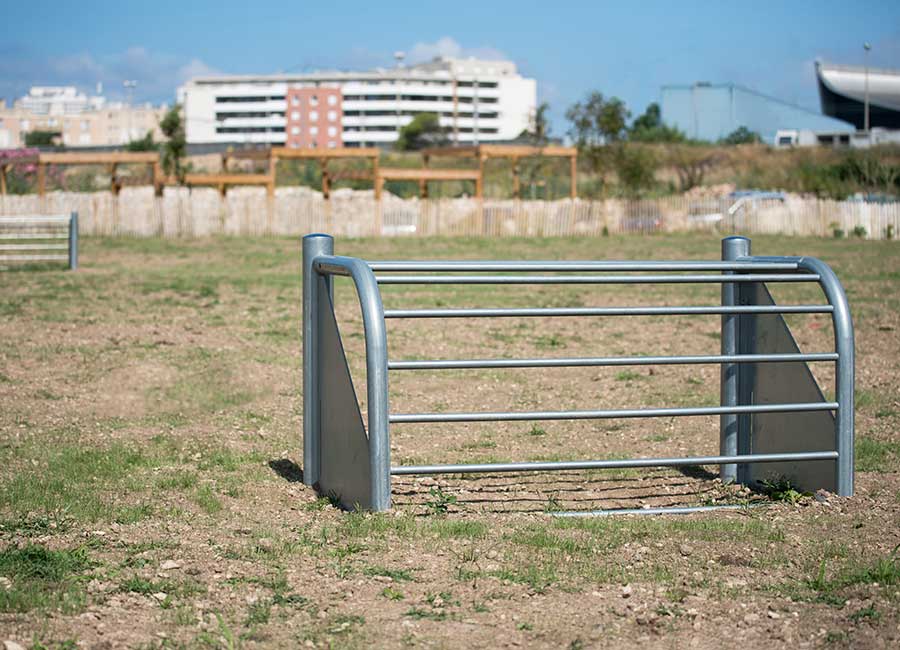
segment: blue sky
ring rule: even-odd
[[[375,2],[279,2],[215,0],[96,1],[60,2],[4,0],[0,15],[0,96],[10,100],[24,93],[31,84],[74,84],[91,91],[99,80],[110,97],[121,96],[123,79],[137,79],[136,100],[172,102],[176,87],[191,75],[213,72],[258,73],[320,69],[361,69],[391,65],[394,50],[408,51],[410,60],[429,58],[435,54],[503,56],[517,62],[522,73],[537,78],[540,99],[550,103],[553,132],[562,136],[566,128],[564,109],[593,89],[623,98],[635,116],[659,97],[661,85],[701,81],[738,83],[818,111],[813,65],[816,58],[839,63],[862,64],[864,42],[871,42],[870,65],[900,68],[900,1],[750,1],[738,2],[660,1],[602,2],[459,1]]]

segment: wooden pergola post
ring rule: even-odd
[[[2,164],[0,167],[0,195],[7,195],[7,174],[10,168],[10,166],[6,164]]]
[[[577,198],[577,154],[572,154],[569,159],[570,161],[570,198],[573,199]]]
[[[479,165],[478,172],[478,176],[476,182],[476,198],[480,199],[484,198],[483,197],[484,173],[485,155],[479,155],[478,158]]]
[[[270,180],[267,186],[267,195],[270,200],[274,198],[277,173],[277,156],[270,148],[269,152],[268,165],[268,171]]]
[[[328,169],[328,158],[321,158],[320,162],[322,177],[322,188],[323,198],[328,199],[330,198],[331,181]]]
[[[162,196],[163,194],[164,180],[162,175],[161,164],[158,160],[152,163],[152,169],[154,192],[156,196]]]
[[[519,165],[519,159],[516,155],[511,157],[512,165],[513,189],[513,198],[518,199],[520,198],[520,188]]]
[[[113,196],[118,196],[121,186],[121,185],[117,176],[117,164],[112,162],[109,166],[110,182],[110,189]]]
[[[46,163],[39,162],[37,168],[38,195],[42,197],[45,195],[46,187]]]
[[[420,198],[428,198],[428,187],[427,182],[424,178],[419,180],[419,190]],[[429,168],[429,157],[426,153],[423,156],[423,168]]]
[[[372,156],[372,168],[374,191],[374,198],[380,201],[382,197],[382,186],[383,182],[380,177],[379,172],[379,159],[378,155]]]

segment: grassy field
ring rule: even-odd
[[[534,476],[395,480],[393,512],[381,515],[340,512],[301,483],[300,242],[292,239],[172,241],[86,238],[77,274],[51,268],[0,273],[0,637],[28,648],[479,647],[721,647],[725,645],[892,647],[900,640],[900,399],[900,251],[893,242],[759,238],[752,243],[757,254],[811,254],[829,261],[847,287],[857,330],[857,496],[817,499],[788,492],[763,507],[685,517],[552,519],[553,510],[752,501],[760,498],[720,484],[706,470],[593,472]],[[713,404],[718,402],[718,367],[681,367],[397,373],[391,375],[392,411],[524,410]],[[394,426],[391,449],[394,463],[588,458],[707,454],[719,449],[716,418],[675,418],[668,420]],[[717,318],[639,318],[614,320],[390,322],[392,359],[716,353],[719,346]],[[337,253],[371,258],[717,259],[720,242],[711,236],[670,236],[590,239],[337,241]],[[606,287],[384,287],[385,307],[706,304],[718,302],[718,287]],[[338,313],[358,393],[365,395],[360,318],[352,290],[341,280],[336,292]],[[831,347],[829,320],[818,316],[790,319],[801,349],[820,352]],[[813,286],[784,286],[775,295],[784,301],[818,301]],[[834,379],[828,363],[813,369],[827,390]]]

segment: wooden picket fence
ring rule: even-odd
[[[342,237],[399,236],[528,237],[597,236],[605,234],[704,231],[829,237],[842,234],[874,239],[894,239],[900,234],[900,203],[877,203],[794,198],[743,202],[736,210],[732,199],[696,199],[682,196],[648,200],[573,200],[541,201],[462,198],[448,199],[401,199],[390,195],[376,201],[371,192],[336,191],[328,201],[317,192],[301,187],[280,187],[270,199],[263,188],[235,188],[222,198],[215,189],[169,188],[158,198],[150,187],[123,188],[117,197],[107,191],[90,193],[52,192],[43,197],[35,195],[9,195],[0,197],[0,215],[67,213],[78,210],[82,234],[107,236],[202,237],[215,235],[278,236],[324,231]]]

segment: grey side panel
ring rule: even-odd
[[[751,415],[750,438],[750,453],[761,454],[796,452],[835,451],[835,418],[831,411],[787,413],[760,413]],[[746,379],[753,404],[792,402],[825,402],[826,400],[806,363],[796,362],[752,364],[752,371]],[[816,461],[744,465],[741,469],[747,483],[753,485],[758,481],[776,479],[782,477],[789,479],[795,488],[802,491],[827,490],[837,492],[837,460]],[[799,348],[782,316],[778,314],[742,316],[747,328],[742,327],[742,344],[753,348],[752,353],[799,353]],[[747,292],[741,297],[751,304],[760,305],[776,304],[764,283],[754,283],[741,288]]]
[[[372,508],[370,459],[368,439],[344,351],[330,296],[324,287],[320,287],[319,295],[322,302],[319,306],[319,353],[320,382],[319,387],[321,436],[320,441],[320,467],[318,485],[320,493],[338,498],[343,508],[367,510]]]

